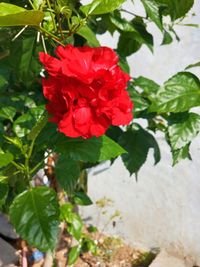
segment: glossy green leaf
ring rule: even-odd
[[[85,206],[93,204],[92,200],[90,199],[88,195],[87,195],[83,192],[75,192],[73,198],[74,203],[78,205],[82,205]]]
[[[67,155],[69,155],[72,159],[76,160],[80,160],[86,162],[99,162],[111,159],[116,157],[126,152],[122,147],[113,141],[113,140],[106,136],[102,136],[98,138],[94,137],[88,139],[76,138],[66,138],[57,144],[56,150],[61,153]]]
[[[189,145],[191,144],[187,144],[186,146],[179,149],[175,150],[172,149],[173,165],[173,166],[177,164],[180,161],[184,159],[188,159],[190,160],[192,159],[189,151]]]
[[[155,164],[157,164],[160,160],[160,152],[159,147],[154,137],[149,132],[145,131],[142,127],[137,124],[134,124],[131,129],[130,127],[127,132],[123,132],[125,133],[119,138],[119,141],[120,145],[124,147],[128,152],[127,154],[122,155],[122,159],[126,167],[130,173],[130,174],[137,173],[141,167],[145,162],[150,148],[154,148],[154,154]]]
[[[169,136],[170,140],[170,143],[173,149],[176,150],[186,146],[188,144],[196,137],[200,130],[200,115],[193,113],[189,113],[185,120],[178,122],[180,123],[175,123],[169,126],[168,129]]]
[[[8,164],[12,162],[14,157],[13,156],[9,151],[5,152],[0,149],[0,168],[7,166]]]
[[[10,208],[10,217],[11,221],[15,228],[18,234],[32,246],[37,248],[42,251],[53,250],[56,244],[59,227],[59,208],[55,191],[47,187],[42,186],[38,187],[32,188],[27,191],[25,191],[16,197]]]
[[[119,7],[125,0],[117,0],[113,1],[109,0],[93,0],[90,4],[83,6],[80,8],[83,13],[87,15],[97,15],[102,14],[109,13],[113,11]]]
[[[75,263],[79,256],[81,252],[81,248],[79,246],[75,246],[71,248],[68,255],[68,264],[69,266]]]
[[[63,155],[60,155],[56,164],[55,169],[56,178],[61,187],[62,188],[67,192],[69,193],[74,191],[76,185],[80,175],[80,168],[78,162],[73,160],[67,156]]]
[[[194,74],[187,72],[180,72],[174,76],[166,82],[165,82],[164,86],[160,88],[152,104],[149,109],[150,112],[156,112],[160,113],[167,112],[183,112],[188,110],[193,107],[200,105],[200,82],[198,78]]]
[[[39,25],[43,19],[44,15],[45,14],[41,11],[37,10],[27,10],[21,7],[7,3],[2,3],[4,2],[0,3],[0,26],[23,26],[28,25],[35,26],[39,26]]]
[[[159,5],[153,0],[142,0],[142,2],[146,11],[147,14],[150,19],[157,25],[160,30],[163,30],[162,22],[159,9]]]

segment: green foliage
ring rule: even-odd
[[[73,138],[66,138],[61,143],[60,141],[57,145],[57,151],[66,155],[68,155],[74,160],[79,160],[85,162],[92,162],[92,163],[104,161],[109,159],[114,158],[122,154],[127,152],[110,138],[106,136],[103,136],[98,138],[94,137],[90,138],[91,139]]]
[[[93,0],[92,3],[88,4],[89,5],[83,6],[81,7],[81,11],[87,15],[96,15],[108,13],[113,11],[119,7],[125,0],[117,0],[113,1],[107,0]]]
[[[194,74],[187,72],[180,72],[171,78],[166,82],[165,82],[164,86],[159,89],[153,102],[149,109],[150,112],[156,112],[160,113],[169,112],[183,112],[188,110],[193,107],[200,105],[200,82],[198,78]]]
[[[0,26],[23,26],[28,25],[35,26],[39,26],[39,25],[42,20],[44,16],[44,14],[42,11],[36,10],[27,10],[18,6],[2,2],[1,4],[0,2]]]
[[[187,71],[177,73],[161,86],[154,81],[146,77],[133,77],[129,82],[127,90],[134,105],[133,116],[137,119],[144,119],[147,125],[143,129],[138,123],[134,123],[127,127],[121,127],[111,126],[103,137],[86,139],[80,138],[70,138],[57,131],[57,125],[48,121],[48,116],[45,110],[45,102],[42,91],[41,78],[45,73],[39,62],[38,51],[44,51],[52,55],[57,45],[73,44],[77,46],[88,45],[94,47],[100,46],[98,35],[110,32],[111,36],[117,32],[119,39],[116,45],[116,51],[119,56],[119,66],[130,75],[130,68],[127,57],[131,56],[145,45],[152,53],[154,48],[154,37],[148,30],[149,22],[153,22],[160,30],[163,36],[162,45],[167,45],[179,38],[175,32],[174,25],[198,26],[192,23],[184,24],[184,19],[194,2],[193,0],[140,0],[145,10],[146,16],[135,15],[133,2],[133,10],[125,10],[123,4],[126,0],[94,0],[83,6],[79,0],[74,1],[70,0],[44,1],[9,0],[0,4],[0,51],[0,185],[0,210],[10,214],[11,221],[22,239],[26,240],[28,244],[43,251],[54,250],[57,241],[59,221],[64,221],[67,225],[67,230],[70,235],[77,240],[78,245],[71,248],[68,257],[68,265],[72,265],[82,252],[89,251],[96,254],[96,244],[83,231],[83,221],[76,211],[76,205],[91,205],[92,201],[87,194],[87,169],[95,166],[103,161],[110,160],[112,164],[117,157],[121,156],[125,166],[131,174],[137,174],[147,159],[148,153],[152,148],[156,165],[160,159],[160,149],[153,134],[161,130],[171,149],[173,166],[183,159],[191,159],[190,150],[190,145],[200,130],[200,116],[190,109],[200,106],[200,85],[199,78]],[[43,186],[33,187],[34,175],[44,166],[50,186]],[[104,200],[96,204],[102,207],[112,204],[110,199]],[[200,66],[198,62],[185,67],[188,69]],[[123,15],[129,12],[129,20]],[[53,177],[57,182],[53,187]],[[167,21],[163,16],[168,16]],[[52,164],[48,164],[51,158]],[[91,231],[97,231],[95,227]]]
[[[56,179],[57,177],[58,182],[63,189],[69,193],[74,191],[80,175],[80,169],[79,165],[77,161],[75,161],[67,156],[63,155],[60,155],[56,164],[55,169]]]
[[[27,240],[28,243],[34,247],[36,247],[42,251],[53,250],[57,239],[59,222],[59,211],[57,199],[55,192],[51,189],[46,187],[36,187],[28,190],[19,195],[15,198],[13,203],[10,208],[10,217],[11,221],[15,228],[18,233],[23,239]]]
[[[133,124],[132,127],[129,128],[127,132],[123,133],[119,140],[119,142],[123,148],[124,147],[128,152],[129,153],[122,155],[123,162],[130,173],[130,174],[137,173],[141,167],[145,162],[150,148],[154,148],[154,154],[155,164],[157,164],[160,160],[160,152],[159,147],[155,139],[149,132],[145,131],[142,127],[137,124]]]

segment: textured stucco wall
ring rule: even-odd
[[[96,169],[90,173],[89,180],[89,194],[94,201],[105,196],[111,198],[114,202],[113,207],[110,208],[111,211],[120,210],[122,217],[115,228],[111,227],[106,228],[106,232],[117,234],[123,237],[130,243],[148,247],[162,247],[181,254],[191,256],[195,259],[197,264],[200,264],[200,151],[200,137],[196,138],[191,147],[191,153],[193,158],[192,162],[187,160],[183,161],[174,168],[171,167],[171,156],[169,148],[165,143],[162,135],[158,135],[158,140],[161,148],[162,160],[157,166],[153,166],[153,160],[152,153],[149,153],[147,162],[139,173],[138,182],[135,181],[134,176],[130,177],[119,158],[109,169],[99,173]],[[162,36],[155,26],[150,24],[149,29],[155,37],[155,50],[153,54],[145,47],[128,59],[131,67],[131,72],[134,77],[141,75],[151,78],[158,82],[162,83],[175,73],[183,70],[188,65],[196,62],[200,60],[200,30],[197,28],[178,26],[176,28],[177,32],[181,39],[179,43],[175,41],[172,45],[164,46],[159,46],[162,40]],[[96,224],[98,213],[98,209],[94,206],[83,208],[83,213],[85,217],[93,217],[89,221]],[[196,3],[191,13],[194,12],[198,15],[191,19],[191,15],[186,19],[184,23],[200,23],[200,2],[196,0]],[[117,33],[113,38],[108,34],[99,38],[102,44],[116,47]],[[106,220],[102,214],[98,223],[102,229]],[[138,2],[136,13],[143,14],[143,10]],[[132,9],[132,4],[128,1],[124,7],[130,10]],[[193,69],[191,70],[200,77],[200,68]]]

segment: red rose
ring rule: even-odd
[[[51,121],[57,123],[59,131],[70,137],[77,137],[81,136],[88,139],[92,136],[102,136],[110,125],[128,125],[132,119],[132,109],[133,105],[126,90],[127,83],[130,78],[128,74],[124,73],[118,65],[119,58],[112,49],[105,47],[92,48],[87,46],[83,47],[75,47],[71,45],[67,45],[66,47],[58,46],[56,52],[58,59],[42,52],[40,54],[40,59],[49,75],[48,78],[43,78],[42,82],[44,95],[49,101],[46,107],[49,113],[53,115]]]

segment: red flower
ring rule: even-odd
[[[133,105],[125,89],[128,81],[130,78],[128,74],[124,73],[118,65],[118,58],[116,54],[112,49],[105,47],[92,48],[87,46],[83,47],[74,47],[68,44],[66,47],[58,46],[56,52],[58,59],[42,52],[40,54],[40,59],[49,75],[49,77],[42,80],[44,96],[50,101],[46,107],[49,113],[53,115],[51,121],[57,123],[59,131],[70,137],[77,137],[81,136],[88,139],[92,136],[102,136],[110,125],[128,125],[132,119],[132,109]]]

